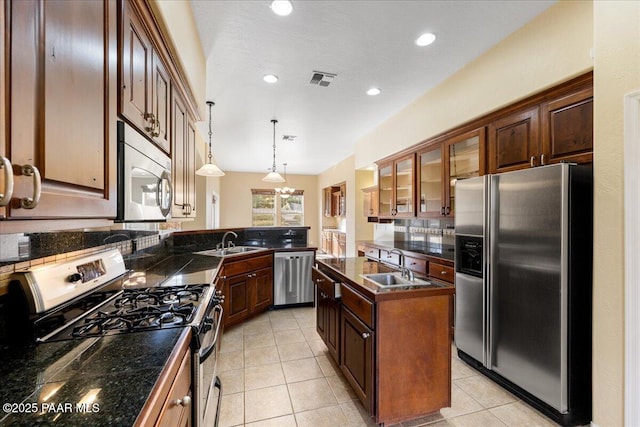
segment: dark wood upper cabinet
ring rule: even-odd
[[[402,218],[413,217],[416,215],[415,204],[415,182],[416,178],[415,153],[411,153],[403,155],[385,163],[378,164],[379,207],[379,216],[382,218]]]
[[[541,109],[542,121],[542,147],[543,163],[557,163],[563,161],[567,161],[579,163],[588,163],[592,161],[593,139],[593,88],[589,87],[570,94],[550,101],[542,105]]]
[[[171,146],[169,138],[170,90],[171,84],[168,72],[152,43],[139,16],[134,11],[132,5],[129,1],[123,1],[120,83],[121,87],[120,94],[119,113],[142,133],[152,140],[165,152],[170,153]]]
[[[524,111],[520,111],[492,122],[489,126],[489,173],[497,173],[529,167],[538,166],[539,162],[540,143],[539,134],[539,107],[535,106]]]
[[[444,173],[442,149],[442,144],[432,144],[422,149],[417,152],[417,169],[418,211],[416,216],[423,217],[437,217],[443,215],[446,197],[443,185]]]
[[[44,1],[20,0],[3,4],[10,27],[4,32],[9,50],[3,59],[6,72],[3,76],[7,85],[7,122],[6,131],[8,152],[16,174],[13,198],[5,213],[5,218],[20,219],[91,218],[114,218],[116,211],[116,159],[117,141],[116,126],[117,74],[115,50],[117,43],[117,13],[115,1],[93,2]],[[24,173],[27,166],[34,166],[41,175]],[[29,198],[34,200],[34,207],[28,209],[22,201]]]
[[[182,99],[177,93],[172,93],[172,153],[173,167],[172,178],[174,188],[172,217],[179,217],[186,218],[195,216],[196,203],[195,186],[195,128],[189,116],[188,112]]]
[[[455,185],[458,179],[464,179],[485,174],[485,147],[486,129],[482,127],[477,129],[446,138],[439,142],[428,144],[417,151],[417,167],[416,184],[419,202],[417,216],[427,218],[447,216],[453,216],[455,208]]]
[[[453,216],[455,211],[455,187],[456,183],[459,179],[463,179],[480,176],[486,174],[485,157],[485,149],[486,129],[482,127],[451,138],[447,140],[443,143],[444,165],[443,199],[444,205],[444,210],[442,213],[446,216]]]

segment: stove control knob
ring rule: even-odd
[[[82,280],[82,275],[78,273],[73,273],[75,274],[72,274],[67,277],[67,281],[71,283],[74,283]]]

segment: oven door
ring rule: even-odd
[[[121,124],[119,131],[118,168],[118,185],[117,222],[164,221],[171,210],[172,199],[171,162],[168,156],[128,126]]]
[[[218,426],[219,408],[222,391],[222,386],[216,375],[217,361],[219,355],[223,316],[223,307],[218,303],[205,317],[198,333],[197,341],[198,345],[194,352],[194,388],[195,400],[194,415],[196,419],[195,426]]]

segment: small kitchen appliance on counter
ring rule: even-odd
[[[15,330],[23,334],[28,329],[37,343],[48,343],[69,340],[85,340],[97,344],[96,338],[129,333],[152,333],[172,328],[192,328],[192,382],[194,390],[193,417],[195,425],[209,426],[217,424],[221,387],[216,371],[223,312],[221,303],[225,297],[209,283],[195,282],[203,277],[188,267],[193,258],[172,256],[155,263],[145,271],[127,271],[122,255],[115,249],[58,263],[34,267],[28,270],[18,272],[10,290],[15,302],[13,309]]]
[[[461,180],[456,183],[456,249],[456,281],[455,342],[461,358],[559,423],[566,425],[588,424],[591,419],[592,225],[592,173],[590,167],[571,164],[556,164],[518,171]]]

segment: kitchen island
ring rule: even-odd
[[[450,312],[454,286],[449,283],[434,281],[423,281],[395,286],[381,287],[362,275],[398,272],[385,264],[359,257],[351,258],[318,260],[314,276],[318,291],[318,331],[330,348],[332,342],[337,342],[335,358],[345,376],[364,405],[378,424],[391,424],[423,416],[451,406],[451,345],[449,329]],[[325,310],[324,300],[335,298],[338,310]],[[325,339],[331,332],[331,325],[339,325],[331,342]],[[339,284],[339,292],[335,292],[336,284]]]

